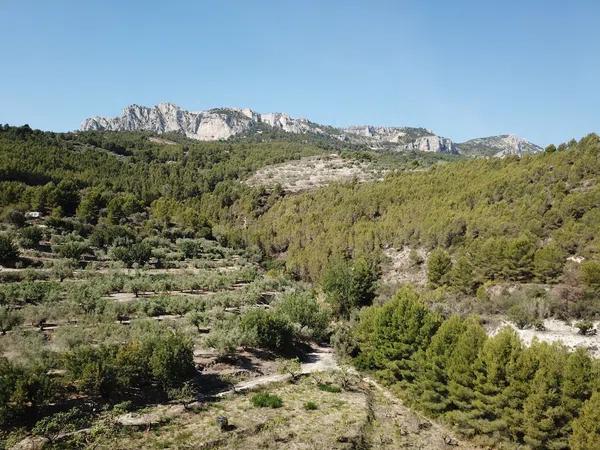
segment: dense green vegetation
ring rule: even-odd
[[[372,371],[416,407],[491,445],[523,445],[533,448],[596,448],[600,366],[584,351],[535,342],[526,348],[510,329],[489,338],[477,315],[505,315],[519,328],[543,329],[546,317],[573,319],[582,336],[596,332],[592,320],[600,314],[600,139],[595,134],[533,157],[471,160],[433,155],[381,154],[313,136],[271,133],[206,144],[167,134],[161,142],[148,133],[50,133],[5,126],[0,128],[0,265],[10,269],[0,271],[0,431],[22,427],[50,437],[91,424],[100,409],[120,411],[123,403],[140,407],[152,402],[194,398],[209,384],[193,354],[208,348],[224,360],[242,349],[258,349],[270,358],[301,355],[307,344],[329,342],[361,370]],[[280,188],[249,187],[242,180],[264,165],[333,151],[392,170],[383,182],[338,184],[299,194],[288,194]],[[410,264],[427,275],[419,291],[404,288],[394,297],[382,277],[388,250],[410,248]],[[266,393],[252,399],[254,406],[282,406]],[[295,379],[300,364],[295,358],[283,366]],[[336,384],[318,383],[319,390],[336,393],[343,389]]]
[[[581,311],[574,307],[567,314],[583,314],[599,310],[596,301],[600,224],[600,186],[597,182],[600,171],[600,137],[592,134],[579,142],[563,146],[562,150],[523,158],[472,160],[434,167],[429,170],[391,175],[384,181],[377,183],[336,185],[282,199],[250,225],[250,241],[270,255],[286,254],[286,269],[300,277],[320,281],[331,262],[341,257],[377,259],[387,247],[435,249],[428,264],[431,285],[448,287],[465,294],[474,294],[480,286],[504,281],[554,283],[560,280],[585,290],[578,294],[577,303]],[[569,264],[568,256],[583,256],[587,261],[580,266]],[[563,299],[565,304],[572,303],[572,299]]]
[[[413,290],[403,290],[383,306],[373,306],[362,311],[353,335],[357,355],[354,360],[361,369],[372,370],[389,383],[397,385],[407,400],[431,415],[440,417],[456,426],[469,436],[474,436],[490,445],[505,441],[524,444],[533,449],[567,448],[570,436],[573,447],[591,449],[586,443],[597,438],[591,416],[600,386],[600,365],[583,350],[569,352],[562,346],[535,342],[529,347],[524,347],[514,332],[507,329],[489,338],[476,318],[453,316],[446,319],[428,309]]]

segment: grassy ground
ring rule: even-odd
[[[193,410],[177,406],[162,405],[136,412],[135,417],[153,417],[155,424],[133,427],[115,426],[115,416],[108,414],[93,427],[92,431],[56,444],[56,448],[130,449],[136,448],[155,449],[206,449],[210,448],[229,449],[396,449],[402,448],[443,449],[458,445],[465,450],[477,448],[466,442],[459,442],[443,427],[410,410],[388,391],[367,378],[362,378],[355,374],[346,384],[337,372],[311,374],[294,383],[271,384],[258,392],[267,392],[281,398],[283,405],[278,408],[253,406],[252,399],[256,392],[232,395],[203,405]],[[222,416],[227,418],[229,425],[226,430],[221,430],[217,418]]]

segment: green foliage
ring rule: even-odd
[[[587,335],[593,333],[594,329],[594,323],[588,320],[583,320],[578,322],[574,325],[579,329],[579,334],[583,335]]]
[[[306,292],[294,292],[285,294],[275,305],[275,314],[279,315],[298,327],[299,332],[305,337],[320,340],[324,339],[327,335],[327,328],[330,320],[330,316],[327,310],[322,307],[311,293]]]
[[[452,262],[448,253],[444,250],[440,248],[436,248],[429,256],[427,264],[427,271],[428,281],[434,286],[438,286],[446,283],[446,278],[452,267]]]
[[[22,318],[19,314],[7,307],[0,306],[0,335],[4,335],[22,322]]]
[[[165,388],[177,386],[189,379],[194,372],[193,356],[193,352],[191,343],[176,335],[168,334],[161,339],[156,340],[153,344],[152,353],[149,363],[152,378]]]
[[[36,435],[45,437],[52,442],[62,434],[75,431],[86,426],[86,419],[85,414],[77,408],[73,408],[64,412],[59,412],[38,421],[32,429],[32,433]]]
[[[241,319],[240,328],[245,335],[246,343],[249,345],[281,352],[288,352],[293,349],[295,342],[295,334],[292,326],[290,322],[284,318],[273,313],[262,309],[252,309],[244,314]]]
[[[537,277],[542,281],[550,282],[554,280],[562,273],[562,269],[566,258],[565,252],[555,243],[552,242],[547,245],[537,250],[534,257],[534,271]]]
[[[596,391],[589,400],[585,402],[581,411],[581,415],[573,422],[573,433],[569,442],[571,450],[591,450],[600,448],[600,392]]]
[[[524,329],[531,325],[535,322],[536,318],[524,304],[518,303],[509,308],[508,312],[508,316],[511,321],[520,329]]]
[[[279,373],[285,374],[289,374],[292,378],[292,380],[296,380],[299,375],[300,375],[301,371],[301,365],[300,361],[297,357],[295,358],[287,359],[283,359],[279,361],[278,369]]]
[[[357,364],[360,368],[377,370],[387,379],[404,379],[411,380],[414,376],[414,358],[417,352],[426,349],[432,337],[441,323],[441,318],[436,314],[431,312],[420,300],[418,296],[413,290],[403,289],[397,293],[395,297],[381,306],[373,306],[361,312],[360,320],[355,333],[360,352],[356,359]]]
[[[460,254],[447,274],[449,282],[456,289],[466,294],[473,294],[476,290],[478,286],[478,282],[476,278],[475,267],[471,259],[468,255]],[[446,272],[442,275],[438,273],[436,276],[440,276],[440,281],[446,276]],[[427,275],[431,275],[430,271]]]
[[[341,387],[333,384],[325,383],[319,383],[318,386],[319,390],[326,392],[333,393],[340,393],[341,391]]]
[[[304,403],[303,408],[308,411],[318,410],[318,406],[316,402],[310,401],[308,401]]]
[[[252,396],[251,399],[252,404],[256,407],[260,407],[279,408],[283,406],[283,402],[281,398],[274,394],[264,392],[262,393],[258,393]]]
[[[38,248],[39,244],[43,237],[43,232],[41,228],[36,226],[29,226],[22,228],[19,232],[19,242],[22,247],[31,249]]]
[[[352,185],[335,184],[325,188],[282,198],[249,226],[250,240],[271,255],[286,254],[286,267],[295,274],[312,280],[319,279],[329,266],[325,263],[338,255],[373,255],[388,247],[446,247],[448,252],[467,255],[474,269],[475,279],[481,283],[491,280],[527,281],[537,278],[552,282],[560,274],[569,255],[592,256],[599,246],[600,226],[596,208],[600,193],[600,186],[586,183],[600,176],[600,139],[595,135],[589,135],[576,144],[565,146],[568,150],[520,158],[490,159],[477,159],[437,165],[429,170],[388,176],[383,182]],[[446,257],[434,275],[431,283],[440,283],[448,268]]]
[[[17,259],[19,254],[18,250],[11,237],[5,234],[0,234],[0,263],[4,264],[12,263]]]
[[[27,413],[36,413],[39,409],[52,400],[55,392],[55,387],[51,380],[46,373],[45,368],[40,366],[26,367],[20,366],[10,362],[6,359],[0,356],[0,423],[20,417]]]
[[[372,301],[375,295],[376,284],[379,273],[377,265],[372,261],[368,261],[362,257],[354,261],[342,259],[333,262],[329,265],[322,278],[321,283],[323,289],[336,315],[348,318],[353,309],[369,305]]]
[[[17,209],[10,209],[4,214],[4,219],[7,223],[11,224],[17,228],[23,227],[27,221],[23,212]]]
[[[124,221],[133,214],[143,211],[143,205],[134,195],[125,193],[114,197],[109,201],[107,208],[107,217],[110,223],[115,224],[119,224]]]
[[[127,267],[131,267],[135,264],[142,266],[151,258],[152,250],[148,244],[144,242],[136,242],[118,246],[111,248],[111,254],[114,259],[119,260],[126,264]]]
[[[476,317],[464,318],[453,316],[443,321],[421,304],[416,293],[404,290],[385,304],[364,309],[354,331],[359,348],[355,362],[360,368],[373,369],[387,382],[400,384],[409,400],[416,406],[433,415],[442,416],[466,434],[487,438],[489,443],[511,442],[537,449],[567,448],[572,427],[577,431],[571,438],[571,446],[577,438],[582,442],[592,438],[593,419],[575,419],[596,388],[597,367],[584,349],[569,353],[564,347],[534,341],[529,348],[524,348],[515,332],[508,327],[489,339]]]
[[[90,395],[108,398],[116,394],[123,395],[136,386],[157,386],[164,391],[179,386],[191,378],[194,372],[193,355],[191,343],[181,335],[165,331],[166,332],[149,334],[121,345],[81,346],[66,354],[65,360],[68,376],[79,390]]]
[[[84,222],[96,224],[100,216],[101,210],[105,204],[101,189],[90,189],[83,197],[77,209],[77,216]]]
[[[594,261],[584,261],[581,265],[581,269],[582,277],[584,282],[587,286],[595,291],[600,291],[600,262]]]

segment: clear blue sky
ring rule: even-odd
[[[124,106],[133,103],[151,105],[168,100],[193,111],[218,106],[247,106],[261,112],[282,111],[332,125],[366,124],[423,126],[458,141],[473,137],[513,132],[542,145],[565,141],[600,129],[600,0],[399,1],[310,1],[296,0],[256,1],[18,0],[0,0],[0,41],[2,45],[0,72],[0,122],[59,131],[76,129],[87,115],[118,115]]]

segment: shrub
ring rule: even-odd
[[[178,335],[173,335],[169,333],[154,342],[151,357],[149,363],[152,375],[164,388],[174,387],[190,379],[194,372],[193,351],[191,343]]]
[[[280,408],[283,404],[283,400],[278,396],[273,394],[267,393],[259,393],[252,396],[251,400],[252,404],[256,407],[261,407]]]
[[[581,269],[583,281],[593,290],[600,290],[600,262],[594,261],[586,261],[581,264]]]
[[[5,335],[9,331],[22,322],[22,317],[13,311],[6,307],[0,306],[0,335]]]
[[[275,313],[283,317],[299,327],[307,337],[320,340],[326,338],[329,319],[329,315],[327,311],[321,307],[316,299],[308,292],[294,292],[286,295],[275,305]]]
[[[344,358],[356,356],[358,346],[355,338],[353,334],[353,327],[347,322],[342,322],[335,325],[335,330],[331,337],[331,343],[337,355],[338,356]]]
[[[290,351],[294,344],[294,340],[295,334],[292,326],[289,321],[268,311],[260,309],[255,309],[248,312],[242,317],[240,325],[243,333],[245,334],[248,344],[281,352],[286,351]]]
[[[300,361],[297,357],[292,359],[283,359],[279,361],[278,372],[282,374],[288,374],[292,376],[292,380],[296,380],[301,373],[301,365]]]
[[[519,329],[523,329],[528,327],[534,322],[536,318],[531,314],[527,310],[524,305],[518,304],[514,304],[508,311],[508,317]]]
[[[43,233],[42,229],[36,226],[30,226],[21,229],[19,233],[20,238],[19,241],[21,246],[25,248],[33,249],[38,247],[40,241],[43,237]]]
[[[5,234],[0,234],[0,263],[6,264],[14,262],[18,257],[19,252],[11,237]]]
[[[318,387],[321,391],[332,393],[340,393],[341,391],[342,390],[340,386],[335,385],[326,383],[320,383],[319,382]]]
[[[126,400],[121,402],[117,403],[113,406],[112,411],[115,415],[120,415],[128,412],[133,410],[134,405],[132,401],[128,400]]]
[[[86,416],[77,408],[73,408],[65,412],[60,412],[44,418],[36,423],[32,430],[33,434],[45,437],[51,441],[53,441],[61,435],[61,434],[74,431],[86,424]]]
[[[595,330],[594,328],[594,324],[590,321],[586,320],[583,320],[576,323],[575,326],[579,330],[579,334],[584,335],[592,334]]]
[[[329,265],[323,276],[321,283],[323,290],[326,294],[329,302],[338,316],[349,317],[352,310],[358,308],[370,305],[375,295],[376,283],[379,275],[379,271],[375,262],[361,258],[354,261],[342,259],[335,261]]]
[[[439,248],[432,251],[427,262],[427,271],[428,281],[434,286],[438,286],[446,283],[447,274],[449,273],[452,267],[452,263],[449,254],[444,250]]]
[[[151,258],[151,248],[146,242],[142,242],[113,247],[111,251],[111,257],[116,260],[120,260],[128,266],[126,267],[132,267],[134,264],[143,265]]]
[[[89,250],[88,246],[83,242],[73,240],[69,240],[54,247],[53,249],[59,256],[77,261],[79,260],[83,254]]]
[[[11,209],[5,216],[5,220],[6,222],[11,224],[17,228],[19,228],[25,225],[26,221],[25,215],[22,211],[15,209]]]
[[[304,403],[304,409],[309,411],[318,409],[318,405],[314,402],[313,401],[309,401]]]

